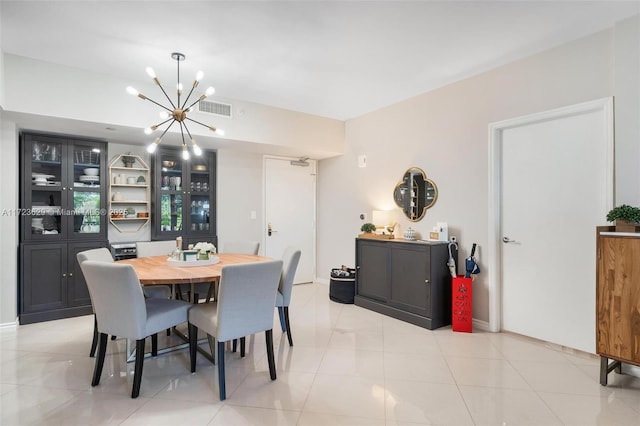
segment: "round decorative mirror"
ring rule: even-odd
[[[426,210],[434,205],[437,199],[438,192],[435,183],[431,180],[427,178],[423,170],[416,167],[412,167],[406,171],[401,182],[397,184],[394,190],[394,199],[397,205],[401,208],[408,220],[415,222],[419,221],[426,215]]]

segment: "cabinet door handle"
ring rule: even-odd
[[[425,283],[429,283],[429,280],[427,279],[426,278]]]
[[[66,277],[66,273],[63,273],[62,276],[65,277]]]
[[[73,277],[73,273],[69,273],[69,277]]]

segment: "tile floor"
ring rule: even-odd
[[[291,313],[295,347],[290,347],[280,331],[274,332],[278,379],[269,381],[263,334],[248,340],[246,358],[227,351],[227,401],[219,402],[216,367],[200,356],[196,374],[190,374],[187,349],[146,360],[140,398],[130,399],[133,366],[124,362],[125,343],[122,339],[110,342],[100,386],[90,387],[94,360],[88,356],[93,320],[91,316],[34,324],[0,332],[0,424],[4,426],[21,425],[245,425],[640,425],[640,377],[611,374],[608,388],[598,385],[599,363],[594,356],[571,353],[531,339],[504,333],[454,333],[450,327],[430,331],[351,305],[330,302],[327,285],[319,284],[295,285]]]

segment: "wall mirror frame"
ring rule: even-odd
[[[427,210],[435,204],[438,196],[438,192],[436,184],[430,178],[429,180],[423,170],[417,167],[410,167],[404,174],[402,180],[395,187],[393,196],[395,202],[401,209],[409,221],[417,222],[424,218]]]

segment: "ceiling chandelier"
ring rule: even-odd
[[[204,74],[199,70],[190,90],[185,99],[181,102],[183,87],[180,81],[180,62],[185,60],[185,54],[175,52],[170,55],[177,63],[177,103],[173,102],[161,84],[154,71],[150,66],[145,69],[147,73],[161,89],[170,106],[163,105],[151,99],[139,92],[131,86],[127,87],[127,92],[144,100],[147,100],[157,105],[163,109],[160,114],[163,121],[145,129],[145,134],[150,134],[157,130],[162,126],[169,123],[160,136],[156,138],[147,148],[148,153],[153,153],[164,136],[171,127],[177,122],[179,125],[182,138],[182,158],[188,160],[190,157],[185,137],[185,130],[191,143],[193,153],[198,156],[202,155],[202,151],[191,134],[185,121],[189,121],[203,126],[219,135],[225,135],[222,130],[205,124],[187,117],[187,113],[191,112],[194,105],[212,95],[216,90],[212,87],[208,87],[205,92],[189,105],[187,105],[194,90],[198,85]]]

